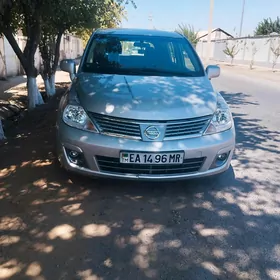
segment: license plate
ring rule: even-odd
[[[129,164],[182,164],[184,159],[184,152],[170,153],[141,153],[125,152],[121,152],[120,155],[120,163]]]

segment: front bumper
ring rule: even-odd
[[[229,168],[235,146],[235,131],[234,127],[227,131],[221,133],[194,138],[159,142],[147,142],[92,133],[73,128],[60,121],[57,126],[57,147],[58,157],[62,165],[65,169],[85,175],[89,175],[101,177],[127,179],[160,180],[174,180],[192,178],[196,178],[218,174],[224,172]],[[174,174],[134,174],[102,171],[99,167],[98,162],[96,157],[100,156],[114,158],[119,158],[121,151],[146,152],[170,152],[185,151],[185,159],[205,158],[201,167],[197,172]],[[86,163],[86,167],[79,166],[70,162],[66,152],[65,148],[82,153]],[[217,155],[222,153],[229,153],[229,156],[222,166],[213,168],[213,163],[216,159]]]

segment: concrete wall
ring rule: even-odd
[[[4,61],[5,63],[4,52],[4,37],[0,37],[0,77],[6,77],[6,71]]]
[[[65,58],[69,58],[74,59],[82,55],[83,51],[83,44],[81,39],[73,36],[65,35],[64,35],[61,42],[60,51],[60,55],[61,59]]]
[[[9,43],[5,37],[0,38],[0,50],[3,55],[4,59],[6,63],[6,72],[5,70],[5,66],[0,55],[0,77],[16,76],[24,73],[23,69],[17,57]],[[81,55],[83,51],[83,47],[82,40],[74,36],[70,35],[64,35],[61,42],[60,51],[60,59],[67,58],[75,58]],[[26,37],[22,36],[15,36],[21,50],[23,50],[26,44]],[[39,69],[41,65],[42,61],[40,53],[38,48],[35,55],[35,66]]]
[[[255,66],[258,66],[272,68],[273,60],[275,60],[275,56],[271,49],[279,48],[280,53],[280,36],[263,36],[261,37],[253,37],[237,38],[225,40],[215,40],[211,41],[210,52],[210,59],[226,62],[230,62],[231,58],[224,53],[227,45],[231,48],[234,44],[238,52],[234,58],[233,63],[249,65],[253,59]],[[207,58],[207,41],[199,41],[197,44],[196,49],[201,58]],[[280,69],[280,56],[276,63],[275,69]]]

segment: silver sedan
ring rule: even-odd
[[[86,48],[77,72],[75,62],[71,60],[63,60],[60,66],[62,70],[70,73],[72,84],[61,100],[58,113],[57,126],[57,139],[58,157],[63,167],[70,171],[88,175],[116,178],[155,180],[174,180],[207,176],[222,173],[229,168],[235,146],[235,127],[230,110],[222,96],[213,89],[210,80],[220,74],[219,66],[208,66],[205,70],[197,54],[187,39],[181,35],[173,32],[150,30],[116,29],[107,29],[94,32]]]

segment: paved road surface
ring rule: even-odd
[[[8,146],[0,149],[0,174],[6,176],[0,183],[0,207],[1,253],[0,279],[81,279],[85,280],[130,279],[208,279],[280,279],[280,148],[280,85],[240,74],[233,70],[224,70],[222,76],[213,82],[218,90],[222,91],[233,111],[237,129],[237,151],[230,170],[218,179],[208,179],[187,181],[175,183],[147,183],[104,181],[93,180],[67,174],[58,169],[53,160],[54,114],[43,110],[38,113],[40,122],[31,116],[10,136],[18,136],[11,140]],[[32,120],[32,127],[26,124]]]

